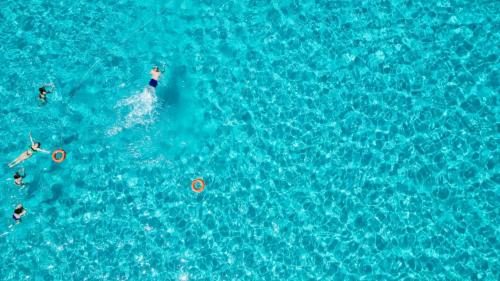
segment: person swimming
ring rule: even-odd
[[[24,168],[22,168],[17,171],[16,172],[13,177],[14,179],[14,184],[21,187],[26,185],[25,184],[23,181],[23,180],[26,176],[25,171],[24,173]]]
[[[150,124],[156,120],[157,111],[156,107],[158,100],[156,93],[156,88],[158,84],[158,80],[162,73],[159,68],[156,66],[151,69],[150,74],[152,76],[148,86],[146,86],[141,91],[134,95],[130,96],[118,101],[113,108],[117,110],[119,117],[116,125],[106,131],[107,136],[113,136],[125,129],[130,128],[136,125],[143,125]],[[123,119],[121,116],[122,114],[127,114]],[[120,109],[125,107],[129,109]]]
[[[18,204],[16,207],[12,216],[16,223],[20,223],[21,221],[21,219],[27,212],[26,208],[25,210],[22,204]]]
[[[52,93],[52,92],[55,88],[56,87],[52,84],[49,84],[45,85],[40,88],[39,89],[39,97],[38,95],[39,100],[43,103],[46,103],[47,101],[46,95]],[[47,91],[46,88],[46,87],[50,86],[51,87],[51,91]]]
[[[149,85],[155,88],[157,87],[159,78],[161,74],[161,72],[157,66],[154,66],[150,73],[152,76],[151,80],[149,81]]]
[[[50,152],[46,150],[41,149],[41,143],[39,142],[34,142],[30,132],[29,137],[31,142],[31,146],[29,147],[27,151],[24,152],[14,160],[8,164],[9,168],[11,168],[15,166],[29,158],[35,153],[37,152],[41,152],[49,154]]]

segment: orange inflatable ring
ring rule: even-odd
[[[60,149],[56,150],[52,153],[52,160],[57,163],[60,163],[64,161],[66,157],[66,152],[64,150]],[[60,155],[61,153],[61,157],[59,158],[57,157],[59,153]]]
[[[199,179],[196,179],[192,181],[192,185],[191,186],[193,191],[199,193],[203,191],[205,187],[205,184],[203,180],[198,178]],[[197,189],[196,185],[198,182],[201,186],[198,188]]]

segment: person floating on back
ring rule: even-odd
[[[21,187],[25,186],[25,182],[24,184],[23,180],[26,176],[25,171],[24,173],[24,168],[22,168],[17,171],[16,172],[13,177],[14,177],[14,184]]]
[[[22,204],[18,204],[16,207],[12,216],[16,223],[20,223],[21,221],[21,217],[22,217],[26,214],[27,210],[25,209],[24,208]]]
[[[155,88],[157,87],[159,78],[161,74],[161,72],[157,66],[154,66],[150,73],[152,76],[151,80],[149,81],[149,85]]]
[[[39,89],[39,95],[38,97],[41,102],[41,103],[45,104],[47,101],[46,95],[52,93],[52,92],[55,88],[56,87],[52,84],[49,84],[45,85],[40,88]],[[47,91],[46,88],[47,87],[51,87],[51,91]]]
[[[39,142],[34,142],[30,132],[29,137],[30,137],[31,145],[28,150],[24,152],[14,160],[10,163],[7,165],[11,168],[15,166],[29,158],[35,153],[38,152],[49,153],[51,152],[41,149],[41,143]]]

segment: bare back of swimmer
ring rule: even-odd
[[[157,66],[154,66],[150,73],[152,76],[151,80],[149,81],[149,85],[155,88],[157,87],[159,78],[161,74],[161,72]]]
[[[23,180],[26,176],[25,171],[24,173],[24,168],[20,168],[13,176],[14,180],[14,184],[21,187],[25,186],[25,182],[24,184]]]
[[[13,213],[12,218],[17,222],[15,223],[19,223],[21,222],[21,218],[27,213],[27,211],[23,206],[22,204],[18,204],[15,209]]]

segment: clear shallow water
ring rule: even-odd
[[[37,155],[22,164],[28,175],[29,188],[20,190],[11,183],[12,170],[3,165],[0,204],[1,280],[431,280],[499,280],[500,273],[498,232],[499,218],[499,133],[498,34],[500,7],[499,2],[439,1],[434,3],[399,1],[356,2],[326,1],[164,1],[120,1],[114,4],[91,1],[5,1],[0,4],[0,91],[3,102],[0,108],[0,151],[5,164],[27,147],[29,131],[48,149],[65,148],[69,158],[58,166],[46,155]],[[167,65],[155,95],[144,90],[151,64]],[[58,88],[42,108],[35,100],[38,85],[52,81]],[[11,211],[21,201],[29,211],[22,224],[12,227]],[[201,176],[208,185],[201,195],[191,192],[191,180]]]

